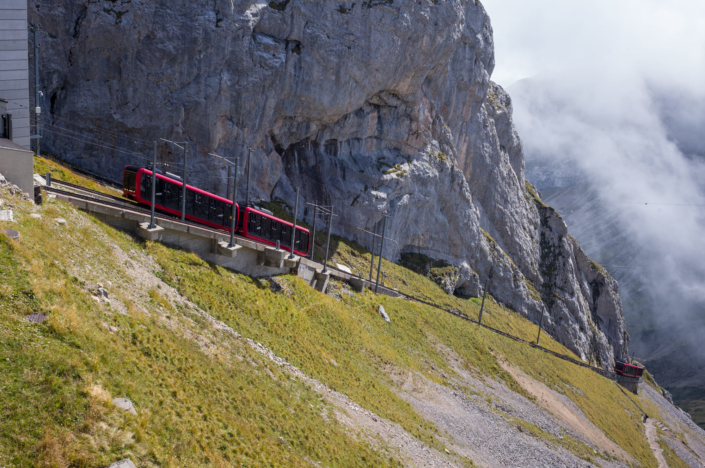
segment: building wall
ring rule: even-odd
[[[29,150],[30,147],[29,97],[28,46],[27,0],[0,0],[0,97],[8,99],[8,110],[13,116],[13,141]]]
[[[0,137],[0,172],[7,180],[21,189],[23,193],[27,193],[33,196],[33,153],[16,143]]]

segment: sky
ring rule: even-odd
[[[705,84],[705,3],[701,0],[622,0],[618,2],[607,0],[576,1],[572,0],[482,0],[492,22],[495,40],[496,66],[492,79],[507,88],[520,79],[532,77],[542,73],[575,68],[601,66],[603,74],[618,70],[630,70],[686,87],[697,88]]]
[[[705,0],[595,0],[578,2],[571,0],[482,0],[491,18],[494,33],[496,65],[492,79],[507,89],[513,100],[515,124],[524,145],[529,180],[547,187],[568,183],[586,183],[596,190],[605,213],[610,212],[643,254],[633,260],[654,300],[649,303],[664,323],[684,329],[697,317],[703,325],[691,337],[700,341],[705,334],[705,147]],[[556,175],[559,167],[563,172],[560,178]]]

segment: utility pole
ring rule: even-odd
[[[157,141],[154,141],[153,161],[152,168],[152,176],[151,199],[151,213],[149,229],[156,229],[155,220],[155,199],[157,176],[156,178],[157,150]]]
[[[294,253],[295,247],[295,239],[297,223],[297,217],[299,197],[299,188],[297,188],[296,193],[295,207],[294,214],[293,226],[291,240],[291,249],[289,259],[294,259],[295,255]]]
[[[234,174],[234,180],[232,196],[232,204],[231,225],[230,242],[228,246],[231,249],[235,247],[234,236],[236,226],[237,212],[236,197],[238,181],[239,157],[236,157],[235,167]]]
[[[537,340],[536,344],[539,345],[539,343],[542,327],[542,323],[544,318],[545,312],[546,312],[544,307],[542,305],[542,310],[541,308],[542,313],[539,325]]]
[[[330,240],[332,225],[332,221],[334,213],[333,214],[334,209],[332,204],[331,203],[330,209],[328,227],[327,239],[326,248],[326,253],[325,257],[323,273],[327,273],[327,267],[329,251]]]
[[[231,198],[231,190],[230,192],[231,187],[230,182],[231,184],[231,166],[228,165],[227,168],[228,172],[227,173],[226,195],[226,198]]]
[[[183,221],[185,220],[186,204],[186,185],[187,163],[187,146],[188,142],[186,140],[183,144],[183,150],[184,152],[182,178],[182,207],[181,220]]]
[[[317,215],[318,205],[316,204],[314,205],[313,226],[312,233],[311,248],[310,257],[313,261],[314,257],[315,246],[316,236],[316,231]]]
[[[371,252],[371,259],[370,268],[369,281],[371,284],[373,276],[374,262],[376,243],[376,239],[377,235],[376,233],[378,230],[378,224],[375,224],[374,229],[373,238],[373,242]]]
[[[245,206],[248,207],[250,206],[250,179],[251,157],[251,150],[252,149],[248,148],[247,167],[247,178],[246,197],[246,201]]]
[[[38,26],[34,26],[33,30],[34,42],[35,75],[35,116],[36,128],[35,132],[37,141],[36,150],[37,157],[41,155],[40,148],[41,134],[40,127],[41,123],[40,119],[41,113],[41,108],[39,99],[40,95],[39,66],[38,58],[39,54],[38,31]]]
[[[481,311],[480,309],[478,324],[481,325],[484,307],[485,299],[487,293],[489,280],[491,278],[492,274],[493,268],[491,268],[490,272],[487,279],[486,278],[485,288],[483,293],[483,297],[481,305]]]
[[[378,270],[377,274],[377,278],[375,288],[375,294],[377,294],[379,286],[381,270],[382,261],[383,255],[384,241],[386,230],[386,222],[387,216],[385,215],[383,219],[382,237],[381,239],[380,250]]]

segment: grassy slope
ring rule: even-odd
[[[469,370],[484,378],[499,378],[520,393],[521,389],[496,361],[501,356],[551,388],[560,387],[596,425],[646,467],[656,463],[643,436],[642,420],[633,405],[648,405],[639,397],[624,395],[615,384],[592,373],[424,305],[371,294],[341,294],[341,301],[319,294],[291,275],[282,278],[293,294],[275,294],[266,282],[209,265],[195,255],[154,243],[142,244],[55,201],[41,209],[45,219],[37,221],[20,215],[21,245],[0,242],[0,275],[4,275],[0,295],[0,398],[9,403],[1,409],[0,465],[29,467],[36,458],[71,460],[75,466],[101,466],[128,454],[145,466],[196,466],[239,461],[250,466],[304,466],[306,456],[330,466],[383,466],[397,462],[349,436],[334,419],[325,418],[326,404],[305,386],[291,380],[246,347],[232,344],[220,354],[211,357],[157,318],[160,296],[156,290],[146,312],[131,306],[127,315],[105,314],[90,297],[81,281],[72,277],[61,265],[85,260],[118,271],[115,257],[98,241],[101,232],[126,248],[149,253],[163,269],[160,276],[187,298],[246,337],[258,341],[311,376],[344,393],[364,407],[401,424],[411,433],[435,447],[443,447],[443,436],[397,395],[388,371],[413,369],[439,383],[455,375],[432,341],[439,340],[459,354]],[[479,301],[448,296],[431,280],[384,260],[388,284],[477,317]],[[491,326],[533,340],[538,327],[489,300],[485,319]],[[369,264],[369,252],[336,237],[333,257],[355,268]],[[140,411],[138,417],[128,416],[105,401],[107,395],[133,398]],[[59,237],[51,218],[59,215],[70,220],[87,219],[86,226]],[[49,321],[38,325],[25,322],[23,316],[33,311],[49,312]],[[544,335],[542,345],[570,355],[562,346]],[[393,320],[385,324],[375,311],[381,303]],[[121,329],[112,334],[100,325],[105,320]],[[570,449],[585,457],[586,448],[577,446]],[[279,436],[290,442],[291,449],[276,442]],[[188,312],[173,309],[174,317]]]
[[[35,157],[34,169],[35,173],[39,174],[44,178],[47,172],[51,173],[53,179],[80,185],[86,188],[94,190],[111,195],[121,195],[122,192],[95,180],[84,176],[73,170],[68,166],[64,164],[47,157]]]

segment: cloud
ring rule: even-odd
[[[484,0],[484,4],[490,15],[495,33],[496,65],[494,80],[507,87],[516,81],[542,73],[582,67],[597,68],[601,74],[610,74],[621,69],[631,69],[652,79],[664,80],[694,89],[703,85],[705,74],[705,2],[698,0],[638,0],[575,2],[560,0],[527,1],[523,0]]]
[[[705,127],[705,2],[682,0],[671,1],[635,0],[586,2],[505,0],[484,0],[495,30],[496,64],[494,80],[508,87],[514,103],[514,120],[525,147],[528,177],[544,187],[585,183],[597,196],[598,211],[625,235],[616,240],[623,250],[633,252],[630,265],[638,270],[645,300],[624,304],[633,318],[639,314],[634,308],[647,308],[655,327],[673,334],[683,333],[697,343],[705,332],[705,141],[701,136]],[[577,239],[594,246],[611,240]],[[576,226],[591,219],[572,219]]]

